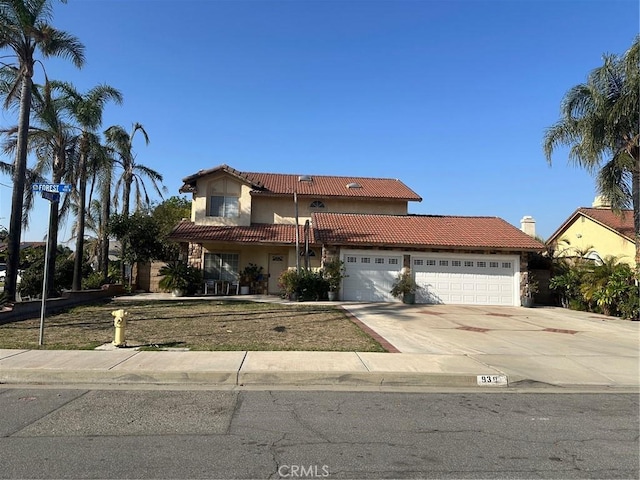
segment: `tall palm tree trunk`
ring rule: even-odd
[[[88,145],[86,136],[82,137],[80,149],[79,170],[79,202],[75,252],[74,261],[73,279],[72,284],[72,290],[77,291],[81,290],[82,274],[82,267],[84,255],[84,243],[85,221],[87,179],[86,164]]]
[[[47,258],[48,264],[48,269],[46,273],[48,281],[47,297],[52,297],[56,290],[55,279],[55,272],[57,253],[57,244],[59,221],[59,202],[50,201],[48,234],[47,239],[48,254]],[[60,155],[54,163],[54,173],[52,179],[52,183],[60,183],[62,179],[62,170],[61,166],[64,165],[64,158]]]
[[[15,301],[17,288],[17,277],[19,264],[24,196],[24,192],[26,176],[27,152],[27,140],[31,107],[31,98],[32,80],[30,76],[25,75],[22,81],[18,134],[16,152],[16,158],[14,163],[12,201],[7,248],[7,269],[5,283],[5,296],[9,302]]]
[[[131,190],[132,176],[128,173],[127,173],[123,188],[123,201],[122,214],[126,217],[128,217],[129,212],[130,194]],[[122,258],[121,267],[121,272],[124,283],[126,277],[127,263]],[[134,265],[130,265],[129,272],[128,285],[130,289],[132,287],[133,267]],[[128,243],[126,238],[121,240],[121,246],[122,252],[128,251]]]
[[[634,147],[635,155],[633,155],[635,167],[632,172],[632,202],[635,237],[635,251],[636,273],[639,281],[640,279],[640,147]]]
[[[101,220],[103,224],[101,229],[100,229],[102,237],[101,242],[101,268],[103,275],[103,280],[106,282],[109,276],[109,239],[108,224],[111,212],[110,211],[110,206],[111,194],[110,183],[105,185],[101,201],[101,205],[102,211]]]

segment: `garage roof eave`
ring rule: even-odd
[[[328,242],[324,244],[334,246],[345,248],[368,248],[372,247],[379,248],[408,249],[417,249],[462,250],[487,250],[507,252],[542,252],[544,248],[523,247],[509,246],[473,245],[453,245],[431,244],[378,243],[374,242],[359,243],[341,242],[330,243]]]

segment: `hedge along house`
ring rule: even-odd
[[[226,164],[185,177],[180,191],[193,194],[191,218],[178,224],[170,237],[182,243],[184,253],[192,265],[203,269],[206,280],[237,283],[244,268],[251,264],[262,267],[266,279],[257,293],[279,294],[278,277],[283,270],[298,266],[320,267],[323,259],[338,258],[344,261],[347,275],[341,287],[341,299],[357,301],[396,301],[389,293],[394,279],[402,267],[408,267],[422,288],[417,302],[500,305],[518,305],[528,253],[544,249],[541,243],[499,218],[422,215],[409,215],[408,208],[409,201],[422,201],[421,197],[399,180],[376,178],[239,172]]]

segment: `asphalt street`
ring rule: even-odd
[[[88,390],[54,387],[17,387],[0,389],[0,478],[473,478],[639,478],[638,394],[612,393],[512,393],[504,391],[453,393],[339,391],[204,390],[118,389]]]

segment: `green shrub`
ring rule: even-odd
[[[617,257],[608,257],[600,264],[583,261],[572,264],[566,262],[559,271],[550,281],[550,288],[557,293],[563,306],[574,310],[587,311],[628,319],[637,318],[640,312],[640,296],[633,271],[627,263],[618,263]]]
[[[300,300],[308,301],[309,300],[319,300],[327,297],[327,293],[329,290],[329,282],[323,276],[322,272],[302,270],[298,272],[294,269],[289,269],[282,272],[278,280],[279,287],[283,296],[287,298],[291,298],[295,296]]]
[[[182,290],[188,295],[195,293],[202,284],[202,272],[183,261],[175,260],[168,263],[160,268],[158,275],[163,276],[159,283],[159,287],[166,291],[175,290]]]

